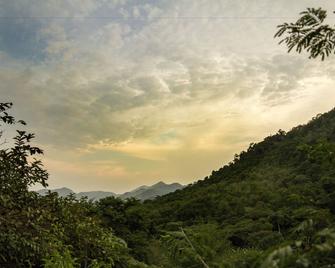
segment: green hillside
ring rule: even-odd
[[[316,267],[312,260],[315,256],[313,240],[319,231],[333,226],[335,218],[335,109],[325,114],[316,116],[307,124],[296,127],[287,133],[281,130],[276,134],[265,138],[262,142],[250,145],[248,149],[235,156],[235,160],[204,179],[175,192],[144,203],[132,206],[125,210],[125,214],[136,215],[138,227],[134,228],[135,233],[141,229],[142,237],[137,234],[137,239],[145,241],[151,238],[155,248],[145,243],[141,245],[141,255],[131,235],[124,237],[130,241],[136,256],[148,262],[165,267],[204,267],[197,254],[201,256],[210,267],[259,267],[273,250],[283,245],[291,245],[294,241],[308,239],[300,246],[290,247],[292,255],[292,263],[282,266],[273,263],[274,267],[296,267]],[[183,236],[183,230],[194,244],[194,250]],[[110,223],[116,230],[120,227],[112,222]],[[334,246],[329,251],[334,258]],[[166,262],[162,264],[158,259],[166,258]],[[143,248],[146,244],[147,252],[143,253]],[[309,259],[308,254],[314,255]],[[301,258],[297,265],[297,258]],[[118,235],[123,236],[122,231]],[[269,263],[267,267],[273,267]],[[308,264],[313,266],[302,266]]]
[[[243,214],[244,218],[257,219],[267,217],[275,213],[285,213],[291,220],[296,219],[294,211],[302,207],[308,207],[313,210],[328,209],[335,212],[331,196],[335,186],[335,109],[327,113],[313,118],[308,124],[296,127],[287,133],[279,129],[277,134],[265,138],[262,142],[250,145],[248,149],[235,156],[234,161],[220,169],[212,172],[210,176],[189,186],[182,190],[159,198],[153,202],[146,202],[146,206],[152,208],[159,208],[159,224],[172,220],[179,220],[189,224],[198,222],[214,220],[224,224],[233,223],[235,218]],[[298,222],[304,219],[303,214],[297,218]],[[265,215],[259,215],[255,212],[259,209]],[[288,206],[290,211],[285,211]]]

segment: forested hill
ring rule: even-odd
[[[335,109],[329,112],[314,118],[307,124],[296,127],[287,133],[279,129],[277,134],[265,138],[262,142],[250,145],[248,149],[235,156],[235,160],[217,171],[213,171],[210,176],[174,193],[159,198],[152,202],[146,202],[147,207],[159,208],[159,214],[158,221],[162,222],[171,221],[171,216],[175,220],[190,222],[214,220],[232,223],[238,221],[241,217],[248,219],[262,218],[266,219],[273,218],[277,215],[286,215],[289,219],[290,225],[307,218],[318,215],[322,217],[320,209],[327,208],[335,212],[335,202],[332,198],[335,187]],[[309,208],[301,212],[301,207]],[[280,226],[279,221],[275,226]],[[284,231],[286,226],[281,226]],[[315,209],[319,210],[315,213]]]
[[[267,250],[275,248],[283,243],[287,245],[291,241],[297,238],[294,230],[303,223],[309,222],[313,224],[315,232],[327,227],[333,227],[335,222],[335,109],[327,113],[315,117],[308,124],[297,126],[287,133],[281,130],[276,134],[265,138],[262,142],[250,145],[248,149],[235,156],[233,161],[204,179],[175,192],[146,202],[138,207],[142,218],[149,225],[165,231],[177,231],[182,225],[195,240],[207,237],[204,241],[199,242],[199,250],[208,259],[212,259],[211,264],[215,264],[234,248],[255,251],[249,254],[261,255]],[[206,246],[208,236],[221,237],[213,242]],[[179,263],[177,259],[174,267],[186,267],[184,263]],[[214,249],[209,253],[202,247]],[[239,255],[235,258],[240,261],[244,258]]]
[[[234,161],[216,171],[206,178],[173,193],[133,206],[129,203],[124,215],[131,213],[132,217],[124,221],[129,229],[119,233],[129,244],[136,256],[148,262],[166,267],[186,267],[194,262],[195,255],[200,254],[212,267],[246,267],[251,263],[263,261],[267,253],[283,245],[289,245],[299,238],[305,232],[295,231],[310,227],[308,241],[313,241],[312,237],[324,228],[333,228],[335,221],[335,109],[327,113],[315,117],[307,124],[296,127],[287,133],[281,130],[276,134],[265,138],[262,142],[250,145],[248,149],[235,156]],[[175,250],[187,247],[190,251],[180,250],[164,264],[147,259],[147,255],[158,254],[157,260],[171,253],[171,247]],[[182,226],[195,245],[196,251],[192,250],[184,240],[182,244],[181,234],[176,235]],[[150,245],[138,243],[143,240],[150,241],[150,238],[139,238],[139,233],[147,232],[154,239],[155,249],[153,253]],[[123,226],[113,220],[106,213],[107,222],[117,231]],[[168,234],[168,246],[155,238],[163,232]],[[101,208],[104,216],[104,207],[110,207],[108,200],[103,200]],[[297,253],[296,257],[306,253],[306,244],[303,249]],[[134,217],[138,220],[135,229],[133,223]],[[157,254],[157,248],[161,248],[164,253]],[[276,267],[296,267],[294,266],[272,266]],[[290,252],[294,253],[293,246]],[[315,248],[309,245],[309,249]]]

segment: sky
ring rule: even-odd
[[[308,122],[314,115],[333,109],[335,96],[335,60],[331,58],[324,62],[308,59],[307,55],[287,54],[286,49],[273,38],[278,24],[296,21],[299,13],[308,7],[322,7],[328,10],[328,24],[335,24],[335,2],[331,0],[276,0],[141,0],[0,0],[0,101],[10,101],[14,103],[13,114],[29,123],[27,129],[37,135],[35,143],[44,149],[43,161],[50,174],[49,188],[68,187],[76,191],[102,190],[120,193],[144,184],[149,185],[161,180],[187,184],[203,178],[233,159],[234,154],[246,149],[250,143],[257,142],[281,129],[288,130],[296,125]]]

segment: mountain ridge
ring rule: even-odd
[[[113,192],[107,191],[88,191],[75,193],[72,189],[65,187],[58,188],[54,189],[42,189],[35,191],[42,195],[46,195],[49,191],[56,192],[59,196],[64,197],[69,196],[67,195],[74,194],[78,198],[86,197],[90,200],[97,201],[103,198],[109,197],[111,196],[120,198],[124,200],[128,198],[135,198],[144,201],[144,200],[153,199],[159,196],[161,196],[186,187],[179,183],[173,183],[169,184],[162,182],[164,181],[160,181],[150,186],[143,185],[136,188],[130,191],[121,194],[117,194]]]

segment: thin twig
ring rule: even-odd
[[[205,262],[198,252],[196,250],[192,243],[184,231],[182,227],[180,227],[180,229],[186,240],[192,249],[196,254],[196,255],[205,268],[210,268]]]

